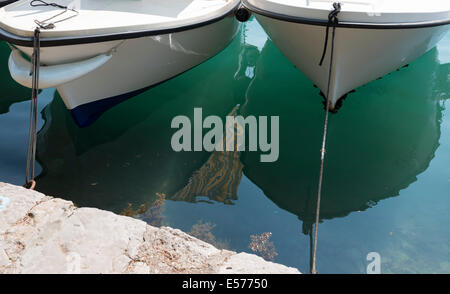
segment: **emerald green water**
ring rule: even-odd
[[[55,89],[43,90],[39,97],[40,116],[38,140],[38,191],[71,200],[79,206],[92,206],[120,213],[131,203],[134,208],[154,200],[157,192],[166,195],[162,211],[163,224],[188,231],[200,221],[215,225],[211,232],[217,241],[233,250],[249,252],[250,235],[270,232],[277,254],[275,261],[309,273],[310,251],[310,233],[314,216],[324,111],[319,90],[281,54],[268,38],[256,21],[252,20],[223,52],[192,70],[121,104],[108,111],[91,126],[81,129],[76,126]],[[365,273],[368,253],[374,251],[381,254],[381,273],[450,273],[450,99],[450,33],[439,46],[404,68],[358,89],[347,97],[338,113],[330,116],[328,143],[324,178],[318,251],[318,269],[320,273]],[[242,152],[236,156],[204,152],[174,152],[169,144],[174,130],[170,128],[171,119],[179,114],[193,118],[193,107],[202,107],[204,116],[213,114],[223,117],[230,113],[238,103],[241,115],[278,115],[280,119],[280,157],[276,163],[260,163],[259,152]],[[3,42],[0,46],[2,89],[0,96],[0,181],[23,185],[29,106],[29,91],[13,82],[9,76],[7,61],[9,50]],[[137,216],[150,222],[149,214]],[[214,184],[196,185],[201,182]]]

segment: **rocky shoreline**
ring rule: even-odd
[[[52,197],[14,185],[0,182],[0,273],[141,273],[201,273],[236,274],[240,273],[259,274],[281,273],[294,274],[300,273],[297,269],[267,261],[256,255],[218,249],[179,230],[168,227],[157,228],[133,218],[94,208],[78,208],[72,202]]]

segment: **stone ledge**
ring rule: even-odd
[[[220,250],[177,229],[166,227],[156,228],[136,219],[93,208],[76,208],[72,202],[47,196],[41,193],[5,183],[0,183],[0,273],[173,273],[268,274],[273,273],[300,274],[297,269],[266,261],[256,255],[225,250]]]

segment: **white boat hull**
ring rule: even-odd
[[[335,45],[330,85],[330,93],[328,99],[331,109],[334,109],[339,99],[349,92],[367,83],[408,64],[434,47],[449,29],[449,25],[419,28],[385,29],[336,27]],[[331,32],[329,35],[328,50],[322,66],[319,65],[323,47],[326,27],[315,25],[290,22],[272,18],[256,14],[256,17],[274,43],[287,58],[315,84],[323,93],[327,93],[327,89],[330,61]]]
[[[66,106],[71,112],[78,125],[85,126],[93,122],[108,108],[188,70],[220,52],[232,41],[237,32],[239,25],[234,16],[230,15],[216,22],[184,31],[167,34],[131,39],[88,44],[48,47],[41,47],[41,65],[54,65],[58,66],[75,62],[98,55],[108,53],[112,56],[105,64],[74,80],[55,86]],[[33,48],[17,46],[19,50],[30,56]],[[45,75],[45,72],[41,71],[40,76]]]

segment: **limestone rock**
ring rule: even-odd
[[[20,187],[0,182],[0,273],[208,273],[299,273],[297,269],[266,261],[256,255],[220,250],[177,229],[167,227],[157,228],[148,225],[144,222],[136,219],[93,208],[77,208],[69,201],[51,197]]]

